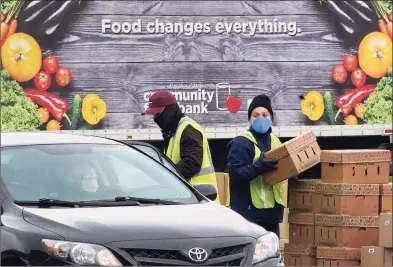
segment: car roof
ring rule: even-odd
[[[118,142],[104,138],[92,136],[84,135],[71,134],[59,132],[47,132],[44,131],[40,132],[1,132],[1,147],[14,146],[21,146],[49,144],[112,144],[123,145],[119,142]]]

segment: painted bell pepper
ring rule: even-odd
[[[341,112],[344,116],[347,116],[357,104],[361,102],[366,98],[372,93],[375,91],[376,85],[365,85],[365,86],[350,90],[343,95],[339,97],[341,101],[336,101],[336,105],[340,108],[337,113],[335,119],[336,121],[338,116]]]
[[[301,97],[302,101],[301,102],[301,109],[303,114],[307,116],[310,120],[315,121],[316,121],[321,118],[323,114],[325,109],[323,96],[318,92],[316,91],[310,91],[305,97]]]
[[[68,111],[69,107],[67,102],[59,97],[51,93],[45,91],[41,91],[36,89],[27,89],[25,90],[24,91],[25,95],[31,99],[32,101],[41,106],[47,109],[57,121],[61,121],[65,117],[71,126],[71,122],[66,113]]]
[[[106,104],[98,95],[94,94],[89,94],[83,99],[82,106],[82,110],[81,110],[84,120],[91,125],[95,125],[99,123],[101,119],[103,119],[106,115]]]

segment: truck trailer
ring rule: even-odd
[[[332,1],[328,0],[270,1],[71,1],[2,1],[2,25],[7,32],[2,35],[1,67],[2,71],[2,131],[52,131],[101,136],[124,141],[135,140],[148,142],[161,149],[163,145],[161,133],[150,116],[140,116],[148,104],[150,95],[159,90],[170,90],[176,97],[182,110],[203,126],[207,133],[216,171],[226,171],[226,146],[229,140],[248,128],[247,115],[248,104],[256,95],[265,94],[271,98],[275,115],[273,130],[283,142],[307,131],[314,132],[322,149],[376,148],[384,144],[392,144],[392,37],[390,33],[392,8],[390,1]],[[8,90],[15,90],[18,99],[14,100]]]

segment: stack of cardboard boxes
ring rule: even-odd
[[[289,240],[285,242],[283,254],[285,266],[360,266],[361,262],[367,266],[392,265],[392,185],[388,184],[389,178],[389,163],[391,159],[391,152],[387,150],[331,150],[321,151],[313,133],[308,132],[286,142],[275,149],[266,153],[264,158],[278,161],[277,170],[263,176],[264,184],[273,185],[307,170],[321,162],[321,179],[297,181],[289,184],[288,205]],[[227,197],[225,191],[228,185],[228,175],[218,175],[220,195],[220,202],[224,204]],[[285,226],[285,219],[280,232],[286,233]]]
[[[392,184],[387,184],[381,185],[380,207],[379,236],[379,246],[363,246],[361,253],[361,266],[393,266],[392,231]]]
[[[300,181],[289,185],[289,243],[284,246],[284,265],[297,266],[315,265],[322,266],[361,266],[362,246],[374,248],[370,251],[383,251],[384,259],[391,256],[391,243],[391,201],[391,185],[388,185],[390,152],[379,150],[339,150],[335,151],[322,151],[320,159],[322,171],[320,180]],[[390,213],[382,213],[380,218],[381,211]]]
[[[305,180],[292,183],[289,186],[289,202],[288,200],[289,214],[288,218],[289,226],[289,243],[285,244],[284,249],[284,263],[288,266],[316,266],[315,228],[316,195],[316,187],[320,180]]]
[[[317,213],[315,217],[315,230],[317,265],[322,266],[328,265],[351,266],[360,266],[362,246],[378,246],[379,226],[379,205],[380,185],[388,183],[389,173],[390,152],[378,150],[338,150],[336,151],[321,151],[322,171],[321,177],[322,181],[317,187]]]

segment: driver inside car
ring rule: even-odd
[[[47,176],[48,180],[52,180],[51,193],[47,198],[57,198],[62,200],[71,201],[76,201],[91,200],[91,196],[87,197],[91,193],[96,192],[99,187],[97,179],[98,178],[96,172],[89,163],[78,160],[74,160],[76,161],[71,161],[66,170],[62,170],[59,168],[52,168]]]

